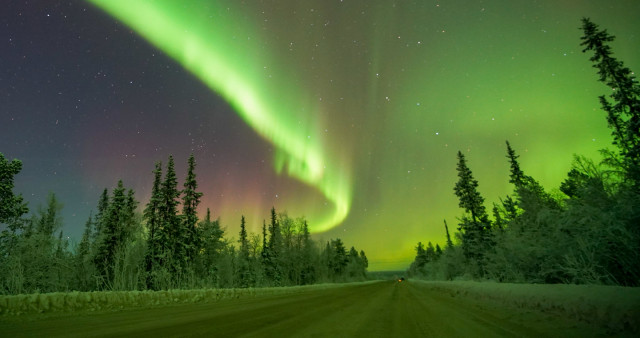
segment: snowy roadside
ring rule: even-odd
[[[461,281],[443,282],[412,280],[411,283],[421,283],[433,289],[445,292],[454,297],[459,296],[469,297],[479,300],[487,300],[496,301],[505,305],[523,309],[528,309],[561,315],[617,331],[629,329],[640,333],[640,288],[622,287],[618,286],[547,284],[516,284],[506,283]]]
[[[145,307],[156,307],[174,304],[207,303],[230,299],[240,299],[274,295],[293,294],[311,291],[343,287],[347,285],[372,283],[376,281],[368,281],[355,283],[337,283],[300,286],[232,289],[165,290],[159,291],[111,291],[55,293],[0,296],[0,315],[7,316],[44,313],[57,313],[83,311],[106,311]]]

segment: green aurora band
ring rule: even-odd
[[[640,69],[637,45],[639,28],[635,15],[640,9],[638,0],[607,2],[595,0],[537,1],[502,0],[458,2],[431,0],[416,1],[322,0],[264,0],[256,1],[212,0],[88,0],[124,24],[176,61],[229,103],[239,116],[224,117],[231,128],[245,122],[253,129],[236,134],[246,138],[252,130],[269,144],[250,144],[271,157],[270,143],[274,145],[272,167],[262,168],[262,158],[242,158],[243,143],[231,148],[229,139],[207,148],[212,153],[232,153],[242,161],[243,172],[233,172],[236,163],[215,163],[209,173],[200,173],[208,183],[203,204],[215,208],[232,233],[240,230],[236,221],[244,213],[252,231],[258,231],[269,207],[306,216],[318,239],[340,238],[366,252],[372,270],[405,269],[415,256],[416,242],[445,245],[443,219],[447,220],[450,231],[455,234],[461,212],[452,188],[457,180],[456,152],[464,151],[488,208],[514,191],[508,180],[509,170],[504,143],[508,139],[520,157],[521,168],[555,195],[571,167],[573,153],[599,160],[598,150],[611,146],[610,132],[597,97],[608,93],[579,44],[581,16],[589,17],[616,36],[613,53],[632,70]],[[145,54],[131,50],[132,65],[144,64]],[[180,121],[197,129],[196,121]],[[185,83],[185,91],[200,84]],[[145,97],[131,97],[146,105]],[[181,78],[168,73],[166,78]]]
[[[335,158],[330,162],[324,152],[318,130],[312,129],[320,123],[308,120],[317,114],[306,111],[305,103],[294,105],[277,99],[295,91],[295,84],[289,81],[289,88],[274,90],[273,85],[268,83],[270,66],[263,66],[259,61],[264,61],[265,52],[249,37],[256,32],[240,24],[242,18],[212,2],[195,6],[185,6],[183,2],[170,0],[158,1],[130,0],[88,0],[134,29],[139,34],[178,62],[226,100],[253,129],[277,148],[274,161],[275,170],[279,173],[286,169],[287,174],[319,190],[335,206],[333,213],[315,221],[310,227],[313,232],[324,232],[340,224],[348,215],[351,201],[350,176],[343,166],[338,171]],[[210,13],[224,14],[211,17]]]

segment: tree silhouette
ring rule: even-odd
[[[159,211],[162,231],[160,240],[163,247],[163,256],[171,261],[170,267],[173,272],[181,270],[183,261],[183,234],[181,233],[180,220],[177,214],[178,199],[181,193],[177,190],[177,181],[173,156],[169,156],[165,178],[161,185],[160,192],[161,199]]]
[[[636,190],[640,188],[640,88],[633,72],[620,61],[613,57],[613,53],[609,44],[616,39],[605,30],[600,30],[597,25],[587,18],[582,18],[582,29],[584,34],[581,38],[584,47],[583,52],[592,51],[594,55],[589,59],[594,63],[593,67],[598,69],[599,80],[612,89],[612,103],[603,95],[599,97],[602,108],[607,114],[607,123],[612,130],[613,144],[618,147],[620,159],[610,158],[609,163],[621,163],[628,179],[632,181]]]
[[[185,260],[188,262],[195,258],[197,250],[200,246],[199,239],[197,235],[196,225],[198,221],[197,208],[200,203],[200,199],[203,194],[196,191],[198,185],[196,180],[195,167],[196,164],[194,155],[192,153],[188,160],[188,169],[187,176],[184,183],[184,187],[182,201],[183,208],[182,213],[182,219],[183,225],[182,229],[183,235],[182,237],[184,242]]]
[[[484,199],[477,190],[478,184],[477,180],[475,180],[471,171],[467,165],[464,155],[459,150],[457,170],[459,179],[454,188],[455,193],[459,200],[459,206],[465,210],[466,214],[461,220],[459,229],[462,235],[462,246],[466,259],[476,260],[481,266],[485,250],[491,245],[490,231],[491,227],[486,210],[483,204]]]
[[[161,233],[162,229],[161,208],[162,199],[161,190],[161,185],[162,173],[161,162],[156,162],[154,172],[153,170],[154,178],[150,199],[143,213],[144,220],[145,220],[148,233],[147,242],[147,250],[145,259],[147,275],[147,287],[154,288],[152,278],[154,267],[162,263],[163,243],[161,242],[162,238]]]

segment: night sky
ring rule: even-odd
[[[580,47],[580,19],[585,15],[617,37],[613,45],[615,55],[634,71],[640,69],[640,1],[404,1],[329,0],[305,1],[136,1],[132,0],[44,1],[6,1],[0,14],[0,153],[23,161],[23,170],[16,178],[16,191],[22,193],[34,212],[52,191],[63,204],[64,233],[76,241],[103,188],[113,188],[119,179],[135,190],[143,208],[150,194],[154,164],[173,154],[181,186],[190,152],[196,156],[199,188],[204,193],[201,215],[208,206],[232,237],[237,237],[242,213],[250,230],[258,233],[272,206],[294,217],[305,216],[318,239],[340,238],[368,254],[371,269],[405,269],[415,254],[413,249],[418,241],[444,244],[443,218],[454,229],[461,212],[453,192],[457,150],[464,152],[489,207],[512,190],[508,182],[505,139],[520,153],[521,167],[550,190],[555,191],[568,172],[574,153],[597,158],[597,150],[609,146],[611,139],[597,97],[608,92]]]

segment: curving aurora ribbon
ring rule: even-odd
[[[286,169],[287,174],[319,190],[334,206],[333,213],[314,220],[310,226],[312,231],[317,232],[329,230],[342,222],[349,212],[351,197],[348,173],[341,171],[337,163],[329,163],[322,150],[319,133],[314,131],[315,126],[309,111],[290,102],[282,103],[283,92],[270,82],[260,58],[267,57],[261,42],[251,40],[252,31],[238,23],[243,21],[242,13],[222,6],[214,1],[134,0],[87,0],[132,28],[136,32],[175,60],[228,102],[248,125],[277,148],[273,168],[279,173]],[[295,87],[290,82],[287,87]]]

